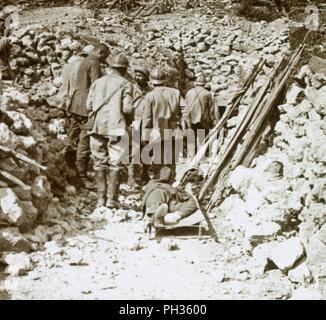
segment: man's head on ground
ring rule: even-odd
[[[112,61],[111,65],[111,69],[112,68],[118,72],[123,75],[125,75],[129,66],[129,62],[127,58],[127,57],[122,54],[118,54],[120,55],[115,56]]]
[[[137,66],[134,68],[135,78],[136,82],[140,85],[144,85],[148,83],[149,79],[149,71],[147,67],[145,66]]]
[[[161,69],[159,68],[157,68],[153,70],[152,71],[150,74],[150,79],[153,86],[163,86],[166,82],[167,77],[165,72]]]
[[[104,63],[105,61],[108,57],[110,53],[110,52],[109,48],[104,44],[100,44],[96,46],[95,47],[92,52],[92,55],[96,57],[100,62]]]

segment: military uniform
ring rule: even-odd
[[[134,106],[133,114],[133,118],[132,129],[130,133],[131,143],[130,147],[131,153],[131,160],[128,168],[129,184],[135,186],[136,186],[136,175],[140,178],[141,182],[147,182],[149,178],[148,175],[148,167],[142,163],[141,158],[141,154],[143,145],[141,141],[141,127],[142,119],[144,111],[144,96],[148,93],[149,89],[148,85],[142,87],[136,83],[134,86],[133,107]]]
[[[89,160],[90,153],[89,138],[86,125],[88,118],[88,111],[86,107],[86,101],[91,84],[101,76],[101,70],[100,61],[94,56],[91,55],[86,58],[79,64],[74,81],[76,83],[71,83],[70,91],[73,93],[70,104],[67,109],[67,113],[71,114],[69,134],[71,145],[77,141],[78,141],[76,166],[78,171],[81,176],[86,176],[87,167]]]
[[[195,201],[191,195],[185,192],[178,191],[170,185],[171,177],[173,172],[168,168],[163,168],[160,172],[159,176],[149,182],[145,189],[145,193],[142,202],[144,214],[151,217],[156,214],[159,207],[163,204],[167,204],[167,209],[166,214],[169,213],[178,212],[180,216],[180,219],[188,216],[194,213],[198,209]]]
[[[200,145],[207,134],[209,129],[212,128],[214,121],[214,113],[213,102],[212,97],[209,91],[204,88],[205,82],[202,76],[201,78],[197,79],[196,86],[188,91],[186,95],[186,110],[185,115],[188,128],[192,128],[194,135],[194,141],[189,141],[189,145],[190,149],[189,152],[191,157],[195,156],[196,148],[197,144]]]
[[[161,154],[154,153],[152,158],[154,165],[153,164],[154,173],[158,172],[162,166],[170,165],[174,165],[175,161],[175,139],[165,135],[167,129],[173,130],[177,128],[181,120],[181,111],[180,107],[182,99],[180,91],[176,89],[163,86],[157,86],[149,93],[144,97],[144,111],[142,119],[142,137],[143,141],[151,142],[145,148],[152,146],[154,151],[155,150],[161,149]],[[164,143],[166,146],[172,143],[172,148],[164,148]],[[147,164],[149,159],[145,159],[142,157],[143,161]],[[158,136],[155,138],[151,138],[153,134]]]
[[[118,196],[120,181],[120,171],[123,160],[128,160],[128,154],[129,142],[127,130],[129,123],[129,118],[133,110],[133,85],[116,70],[111,73],[97,80],[92,84],[87,101],[87,108],[90,112],[89,116],[92,121],[89,128],[90,132],[90,145],[94,168],[96,172],[99,198],[98,206],[106,205],[109,207],[118,207]],[[121,59],[126,66],[128,62],[125,57],[119,55],[115,60],[117,66]],[[107,180],[106,173],[109,168],[109,176]],[[128,140],[123,140],[126,136]]]

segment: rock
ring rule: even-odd
[[[163,239],[162,242],[163,245],[166,250],[171,251],[175,251],[180,249],[178,245],[175,241],[176,240],[170,239]]]
[[[274,222],[267,222],[260,225],[249,225],[246,227],[246,231],[245,235],[251,245],[254,246],[264,242],[274,240],[276,236],[281,230],[281,229],[280,225]]]
[[[275,243],[272,248],[270,253],[269,258],[279,269],[283,271],[287,271],[291,269],[295,265],[298,260],[304,256],[305,252],[304,248],[299,238],[294,237],[279,243]]]
[[[317,289],[310,288],[306,288],[302,286],[295,290],[294,290],[290,299],[291,300],[322,300],[322,296],[321,292]]]
[[[299,95],[303,92],[303,89],[295,85],[294,84],[288,92],[286,96],[286,102],[289,104],[293,104],[293,105],[297,103]]]
[[[41,214],[45,213],[49,205],[49,203],[52,197],[51,188],[50,184],[45,176],[38,176],[35,180],[32,186],[31,193],[33,197],[33,203],[35,207],[39,210],[40,214]]]
[[[32,247],[30,242],[19,232],[18,228],[2,228],[4,229],[0,229],[0,252],[3,251],[25,252],[29,252],[30,251]]]
[[[22,205],[20,201],[14,192],[9,188],[0,188],[0,217],[11,224],[18,226],[22,225],[26,220],[26,219]]]
[[[25,135],[30,133],[33,127],[32,124],[31,120],[24,115],[24,114],[14,111],[8,111],[7,113],[14,122],[13,126],[12,127],[13,132],[14,132],[17,134]]]
[[[200,52],[205,52],[209,50],[209,45],[205,42],[199,42],[197,45],[197,51]]]
[[[307,254],[307,262],[309,267],[314,275],[314,276],[318,277],[321,276],[317,273],[321,271],[322,271],[319,266],[323,265],[325,264],[326,248],[326,224],[324,224],[320,230],[319,230],[314,234],[309,233],[308,235],[308,239],[305,239],[305,242]],[[313,231],[312,229],[311,232]]]
[[[135,241],[132,241],[130,245],[129,246],[129,250],[132,251],[139,251],[144,249],[145,248],[141,238]]]
[[[21,276],[26,274],[27,272],[32,270],[33,266],[28,254],[24,253],[18,253],[14,254],[8,254],[3,258],[4,262],[8,265],[5,270],[5,273],[9,274],[13,276]]]
[[[310,271],[308,268],[306,263],[304,262],[298,266],[288,272],[288,277],[292,283],[300,283],[302,284],[311,282],[312,278]]]

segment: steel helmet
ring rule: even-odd
[[[112,61],[111,66],[111,67],[116,68],[128,68],[129,64],[129,62],[127,58],[122,54],[118,54],[120,55],[115,56]]]
[[[150,75],[151,82],[156,85],[164,84],[166,80],[166,73],[161,69],[157,68],[153,70],[152,71]]]

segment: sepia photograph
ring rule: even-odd
[[[86,300],[125,301],[112,314],[150,318],[156,316],[207,315],[210,307],[209,301],[240,300],[326,300],[326,0],[0,0],[0,300]],[[163,303],[156,307],[154,300]]]

